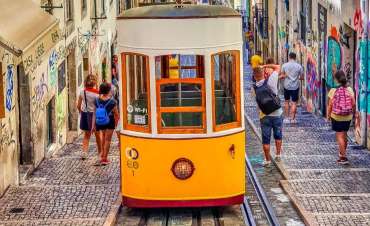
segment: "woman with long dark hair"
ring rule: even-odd
[[[347,78],[345,72],[341,70],[334,72],[335,81],[339,84],[339,88],[332,88],[328,94],[329,101],[328,106],[328,112],[327,117],[329,121],[330,119],[332,124],[332,128],[336,133],[336,138],[339,148],[339,157],[336,163],[343,164],[349,164],[346,151],[348,142],[347,139],[347,133],[349,129],[353,115],[355,107],[355,102],[354,93],[351,87],[347,87]]]
[[[94,116],[95,126],[96,131],[100,132],[101,140],[101,145],[100,149],[102,150],[101,157],[101,164],[105,165],[109,164],[108,155],[111,143],[112,135],[118,123],[119,119],[119,115],[118,111],[117,102],[111,95],[111,84],[107,83],[102,83],[99,88],[99,96],[95,100],[95,112]]]

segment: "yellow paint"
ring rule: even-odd
[[[122,194],[125,196],[138,199],[155,200],[195,200],[225,198],[240,195],[245,193],[245,132],[239,133],[217,138],[199,139],[180,139],[176,140],[152,139],[133,137],[121,135],[121,154]],[[190,159],[194,163],[195,169],[193,176],[186,180],[182,180],[176,179],[171,170],[172,165],[175,160],[182,157]],[[126,150],[134,147],[138,151],[139,155],[137,160],[129,159]],[[233,143],[235,146],[235,154],[234,159],[229,149]]]

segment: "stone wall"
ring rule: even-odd
[[[17,58],[6,50],[0,47],[0,58],[1,66],[0,70],[2,78],[2,85],[4,93],[4,102],[0,106],[1,107],[5,108],[5,117],[0,118],[0,196],[9,185],[18,183],[18,153],[19,149],[18,142],[18,127],[17,120],[18,116],[17,91]]]

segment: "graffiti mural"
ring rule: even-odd
[[[356,9],[354,13],[353,21],[355,29],[359,37],[361,37],[363,35],[364,31],[364,23],[362,17],[362,13],[361,9]]]
[[[342,52],[340,44],[338,40],[338,37],[332,36],[331,35],[328,39],[327,62],[327,78],[326,80],[327,86],[331,88],[336,86],[333,76],[332,68],[335,64],[338,71],[341,68],[342,64]]]
[[[45,74],[43,73],[40,80],[39,81],[34,88],[34,95],[37,102],[38,100],[38,102],[43,100],[43,98],[48,91],[48,86],[45,80]]]
[[[361,125],[362,121],[361,117],[366,117],[366,109],[367,101],[366,82],[367,78],[366,65],[366,49],[367,41],[360,41],[358,48],[356,52],[355,61],[356,66],[355,69],[355,91],[357,103],[356,104],[356,109],[357,111],[355,119],[355,130],[356,138],[359,143],[363,143],[363,132],[362,130],[363,126]]]
[[[65,128],[66,120],[66,112],[67,112],[65,100],[67,99],[66,90],[64,90],[61,94],[57,96],[56,101],[57,122],[57,130],[59,134],[59,143],[62,143],[62,134]]]
[[[45,74],[43,73],[40,79],[36,84],[33,89],[33,94],[31,99],[32,107],[32,120],[35,124],[36,126],[39,122],[39,119],[41,114],[44,110],[44,98],[47,94],[49,90],[47,83],[45,79]]]
[[[4,121],[0,123],[0,154],[2,150],[14,151],[13,152],[13,154],[17,152],[15,152],[16,148],[16,134],[15,129],[13,126],[13,124],[10,117],[9,117],[7,123],[4,119]]]
[[[319,109],[319,95],[321,84],[320,78],[317,72],[317,65],[313,57],[309,54],[307,59],[306,70],[306,91],[307,105],[307,109],[310,113],[315,111],[315,109]]]
[[[13,60],[13,59],[12,55],[7,52],[4,52],[1,58],[1,61],[5,64],[7,65],[12,64]]]
[[[57,84],[57,78],[58,80],[57,71],[57,65],[59,57],[56,51],[54,50],[53,50],[49,58],[48,64],[49,82],[49,86],[53,88],[55,88]]]
[[[344,31],[344,27],[341,25],[339,29],[340,37],[340,43],[344,46],[348,48],[350,48],[350,42],[349,44],[350,36]]]
[[[14,85],[14,65],[9,65],[7,66],[6,77],[6,109],[9,111],[11,111],[13,107],[13,103]]]

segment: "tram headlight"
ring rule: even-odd
[[[181,180],[185,180],[189,178],[193,175],[195,168],[194,169],[194,164],[188,159],[184,158],[180,158],[175,161],[172,166],[172,169],[171,169],[173,173],[176,178]]]

